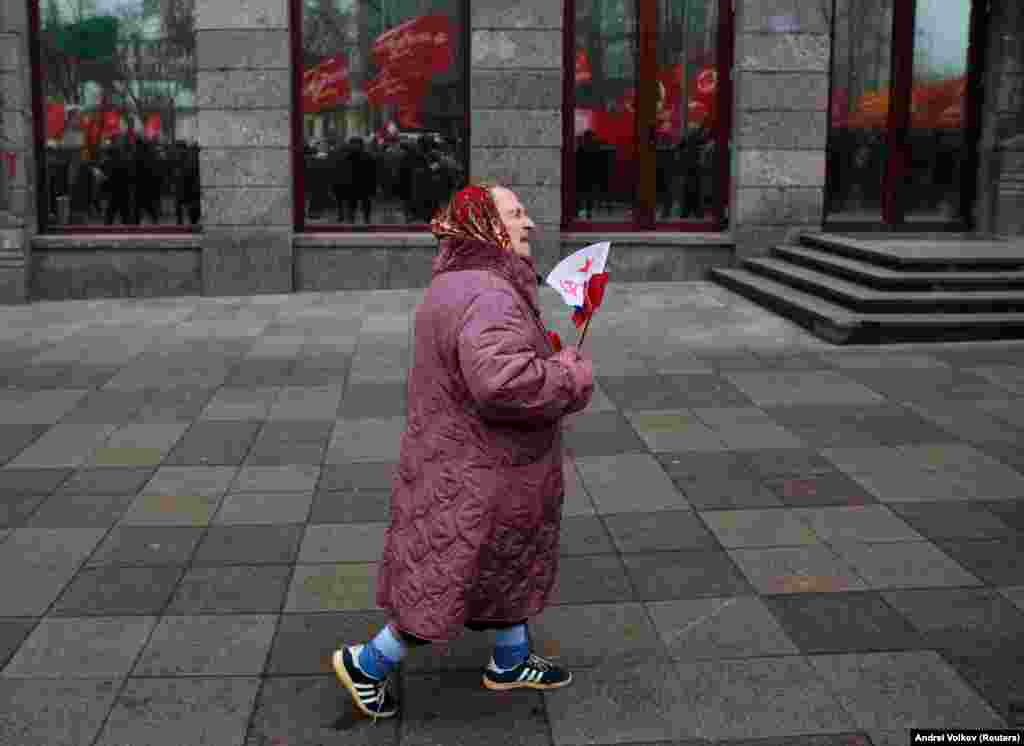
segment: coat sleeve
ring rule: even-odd
[[[482,416],[489,420],[508,423],[551,422],[565,415],[577,398],[577,386],[568,367],[555,359],[546,359],[538,355],[532,341],[534,325],[512,292],[501,290],[490,290],[476,295],[463,316],[457,340],[458,363],[464,380]]]

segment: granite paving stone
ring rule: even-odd
[[[48,424],[16,424],[0,423],[0,466],[11,460],[40,436],[48,430]]]
[[[352,382],[346,388],[338,410],[338,417],[342,419],[358,419],[370,417],[397,417],[406,415],[407,401],[407,384],[402,382],[366,383]]]
[[[294,562],[297,556],[304,529],[301,524],[286,525],[250,525],[210,526],[204,533],[192,560],[195,565],[233,564],[285,564]]]
[[[829,404],[867,405],[881,402],[882,396],[843,374],[833,371],[774,371],[770,372],[731,372],[724,376],[758,406],[770,406]]]
[[[529,632],[531,647],[541,655],[553,658],[564,666],[585,668],[641,661],[664,656],[665,651],[643,605],[633,602],[552,606],[530,621]]]
[[[740,571],[724,551],[684,551],[625,554],[622,559],[637,600],[648,601],[657,601],[740,595],[750,593],[750,587]]]
[[[314,490],[319,479],[320,465],[300,465],[286,464],[273,466],[244,466],[239,469],[229,488],[231,493],[257,492],[271,492],[282,493],[291,492],[306,493]]]
[[[872,543],[877,542],[908,542],[925,540],[922,536],[885,505],[858,505],[856,506],[844,506],[794,509],[793,513],[795,517],[807,524],[820,539],[830,544],[847,541]]]
[[[444,672],[440,673],[403,676],[402,687],[405,697],[400,725],[401,743],[411,746],[432,746],[436,744],[465,744],[476,740],[506,746],[552,744],[544,706],[544,697],[540,692],[530,691],[519,692],[517,697],[497,696],[479,685],[479,672]],[[467,732],[473,734],[472,738],[467,737]]]
[[[87,467],[78,468],[55,492],[55,496],[88,496],[135,495],[152,477],[155,470],[153,466],[133,467]]]
[[[0,743],[22,746],[46,746],[88,744],[92,742],[104,722],[121,686],[119,679],[5,679],[0,676]]]
[[[305,565],[301,564],[295,565],[284,609],[287,613],[322,611],[363,611],[376,609],[376,594],[377,562],[371,563],[348,563]]]
[[[268,420],[313,421],[335,421],[342,393],[341,384],[333,384],[319,387],[307,386],[286,386],[282,388],[277,399],[273,402],[268,415]]]
[[[262,673],[278,620],[277,615],[220,615],[216,616],[168,616],[161,619],[154,630],[132,671],[133,676],[256,676]]]
[[[6,494],[0,493],[0,528],[16,528],[25,526],[42,503],[47,499],[45,495],[38,495],[18,493],[12,494]]]
[[[602,518],[618,551],[622,553],[638,553],[683,550],[709,550],[719,548],[719,543],[695,511],[676,511],[641,513],[634,512],[606,515]]]
[[[661,640],[673,660],[688,661],[798,654],[799,651],[761,600],[755,597],[732,596],[726,597],[650,602],[646,604]]]
[[[46,424],[51,425],[57,423],[89,393],[89,388],[68,388],[39,391],[30,391],[14,389],[0,390],[0,421],[8,425]]]
[[[280,392],[281,387],[268,387],[226,387],[218,389],[202,411],[200,417],[205,420],[256,421],[267,419],[270,409]]]
[[[727,452],[713,453],[690,452],[657,454],[656,459],[691,505],[698,510],[733,509],[781,506],[782,502],[749,470],[739,454]]]
[[[87,463],[95,450],[113,433],[117,426],[110,424],[57,424],[39,438],[8,463],[9,466],[18,468],[77,467]]]
[[[275,493],[248,492],[228,494],[224,497],[211,523],[217,525],[260,524],[264,525],[301,524],[308,519],[313,499],[313,493],[285,492]]]
[[[172,565],[135,567],[131,566],[105,565],[81,570],[67,586],[53,605],[52,615],[62,617],[106,616],[128,615],[157,615],[163,612],[183,574],[185,567]]]
[[[626,412],[625,415],[642,440],[652,452],[683,452],[688,451],[711,452],[720,452],[727,449],[725,442],[716,430],[703,423],[690,409]]]
[[[388,621],[388,614],[380,609],[349,612],[288,613],[281,615],[265,671],[270,676],[290,675],[329,674],[337,687],[330,656],[343,645],[363,643],[373,638]],[[418,648],[414,654],[403,661],[403,667],[411,666],[426,652]]]
[[[269,466],[285,464],[294,465],[320,465],[334,425],[334,420],[328,422],[304,421],[285,421],[267,422],[262,428],[245,460],[245,466]]]
[[[363,489],[359,490],[318,491],[314,494],[309,520],[311,524],[388,522],[390,518],[391,489]]]
[[[950,651],[941,651],[942,658],[976,691],[1007,725],[1014,725],[1019,729],[1024,723],[1021,712],[1024,687],[1024,662],[1021,657],[1009,657],[999,654],[993,656],[961,654]]]
[[[195,566],[188,568],[166,609],[167,614],[207,614],[220,613],[261,614],[280,613],[293,567],[286,565],[233,565],[229,566]]]
[[[136,498],[122,517],[121,522],[128,525],[149,526],[205,526],[209,524],[221,501],[221,497],[198,494],[163,494],[159,495],[143,494]]]
[[[0,471],[0,494],[6,495],[33,494],[50,495],[73,473],[73,469],[61,468],[24,468],[2,467]]]
[[[684,696],[679,705],[697,726],[699,735],[719,739],[755,738],[769,733],[779,736],[793,736],[814,732],[838,732],[855,730],[855,722],[835,698],[828,683],[803,657],[782,656],[768,658],[683,662],[675,665]]]
[[[856,728],[864,729],[957,728],[969,729],[992,728],[1002,725],[1000,718],[957,674],[935,651],[923,650],[856,653],[811,656],[807,659],[816,672],[825,679],[844,710],[852,716]]]
[[[753,400],[726,378],[720,375],[698,374],[664,375],[664,380],[677,394],[678,404],[658,408],[703,408],[726,407],[754,407]]]
[[[609,377],[600,376],[599,381],[602,389],[615,406],[626,411],[654,410],[686,408],[688,406],[687,391],[684,382],[675,382],[661,376],[643,376]]]
[[[768,415],[816,448],[898,445],[915,441],[940,442],[949,439],[949,433],[910,410],[890,405],[854,406],[818,406],[799,406],[771,407],[766,410]]]
[[[220,497],[227,491],[238,470],[230,466],[161,466],[145,486],[143,495],[201,495],[211,497]]]
[[[337,420],[325,457],[325,464],[337,464],[347,462],[388,462],[397,463],[400,453],[400,442],[406,426],[406,421],[404,417],[368,418]]]
[[[596,511],[593,501],[582,482],[576,460],[567,454],[563,461],[563,473],[564,497],[562,508],[563,516],[595,515]]]
[[[263,680],[244,746],[316,746],[339,743],[349,746],[398,746],[401,718],[379,720],[370,728],[366,719],[356,714],[350,701],[340,696],[336,676],[275,677]]]
[[[992,509],[991,505],[965,501],[966,502],[906,503],[893,503],[890,507],[893,512],[928,540],[951,539],[972,539],[995,538],[1009,535],[1014,529],[1004,523]]]
[[[899,589],[882,593],[883,598],[920,632],[924,643],[922,647],[954,651],[958,654],[985,655],[1003,655],[1009,658],[1024,658],[1024,613],[995,590],[987,588]]]
[[[992,585],[1014,585],[1024,582],[1024,534],[1019,533],[1015,535],[991,540],[954,540],[946,539],[936,542],[939,550],[950,557],[974,576]]]
[[[114,527],[88,559],[86,566],[113,565],[183,565],[189,562],[203,532],[201,528],[157,526],[132,526],[123,525]]]
[[[221,744],[225,746],[241,746],[244,742],[246,727],[260,683],[259,678],[178,678],[131,679],[119,695],[95,746],[112,746],[124,744],[135,746],[169,746],[173,744]]]
[[[981,451],[992,457],[998,461],[1010,467],[1019,473],[1024,474],[1024,451],[1017,446],[1015,438],[1014,443],[994,442],[990,441],[982,443],[975,442],[974,445]]]
[[[816,593],[833,593],[866,589],[866,585],[850,565],[823,544],[805,546],[746,549],[729,549],[728,555],[752,586],[761,594]]]
[[[559,561],[559,569],[549,600],[550,605],[627,602],[635,600],[632,588],[621,559],[614,555],[562,556]]]
[[[1017,500],[1007,500],[996,502],[982,502],[978,504],[997,516],[1001,521],[1009,527],[1019,532],[1024,531],[1024,499]]]
[[[630,422],[619,412],[580,412],[571,423],[564,426],[564,443],[575,457],[603,456],[627,453],[639,453],[645,451],[645,445]]]
[[[579,516],[563,516],[560,525],[559,551],[562,556],[599,554],[610,554],[616,551],[604,522],[595,515],[581,515]]]
[[[304,564],[350,562],[366,562],[377,561],[381,558],[388,523],[339,523],[339,524],[308,525],[302,540],[298,561]]]
[[[583,486],[600,513],[643,512],[688,508],[684,498],[652,456],[638,453],[623,453],[614,455],[583,457],[576,457],[575,462]]]
[[[36,625],[36,619],[0,619],[0,673],[4,668],[10,659]]]
[[[585,744],[609,743],[667,742],[702,734],[700,723],[686,705],[688,694],[673,665],[660,658],[649,658],[625,664],[617,660],[611,664],[578,671],[573,684],[565,689],[544,694],[554,744],[558,746],[581,746]]]
[[[74,618],[66,619],[43,618],[1,673],[4,678],[59,678],[63,679],[84,678],[112,679],[126,676],[157,622],[152,616],[133,616],[89,619]]]
[[[383,489],[390,490],[396,473],[397,462],[356,462],[348,463],[326,464],[320,472],[320,478],[317,486],[318,490],[333,491],[355,491]]]
[[[947,440],[951,436],[959,439],[977,443],[988,443],[992,442],[1012,444],[1018,442],[1022,436],[1020,430],[989,415],[978,408],[974,402],[945,401],[908,404],[908,408],[943,429],[949,435],[939,440]]]
[[[874,589],[888,588],[930,587],[979,585],[980,581],[971,572],[933,544],[924,541],[872,544],[847,541],[831,543],[831,547],[862,578]]]
[[[170,466],[199,465],[228,465],[237,466],[242,464],[256,440],[261,428],[261,422],[248,422],[208,421],[202,420],[194,423],[162,462]]]
[[[1024,429],[1024,407],[1019,399],[1008,400],[1000,397],[994,397],[990,399],[975,402],[977,407],[994,417],[1018,429]]]
[[[693,408],[692,413],[712,429],[717,437],[721,439],[729,449],[740,451],[745,450],[758,450],[769,447],[780,449],[803,449],[806,445],[800,437],[776,423],[761,409],[754,407]]]
[[[296,364],[295,359],[280,359],[247,357],[230,368],[223,384],[228,387],[273,386],[283,386],[291,383],[291,374]]]
[[[860,369],[856,370],[844,370],[844,374],[883,396],[895,402],[929,402],[955,400],[978,400],[1005,397],[1007,391],[983,377],[961,369],[945,368],[926,368],[904,371]]]
[[[834,506],[863,506],[877,504],[878,498],[856,479],[850,477],[838,471],[827,473],[817,474],[801,477],[771,478],[763,480],[763,485],[775,495],[781,504],[794,508],[804,508]]]
[[[179,385],[168,387],[147,387],[143,389],[146,396],[145,404],[135,414],[136,421],[145,423],[150,422],[168,422],[191,421],[201,414],[214,394],[215,387],[192,385]]]
[[[725,548],[742,548],[795,546],[820,544],[822,539],[794,510],[777,508],[731,511],[705,511],[700,513],[700,518],[707,526],[715,539]]]
[[[105,496],[85,494],[81,495],[57,493],[45,499],[26,521],[25,526],[29,528],[110,528],[121,519],[135,500],[134,495],[130,494]]]
[[[920,634],[899,611],[886,602],[887,596],[876,591],[855,591],[835,593],[808,593],[764,596],[761,600],[778,621],[790,640],[805,654],[864,652],[884,650],[920,649],[926,647]]]
[[[105,423],[128,424],[135,421],[136,415],[146,401],[146,391],[128,391],[99,389],[90,391],[76,403],[76,406],[61,417],[61,422],[67,424],[101,424]]]

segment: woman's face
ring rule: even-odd
[[[495,187],[490,191],[493,197],[501,219],[511,239],[513,251],[518,255],[526,257],[530,256],[529,234],[532,229],[536,227],[535,223],[530,219],[515,193],[504,187]]]

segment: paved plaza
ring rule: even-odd
[[[845,348],[832,346],[720,287],[705,283],[613,285],[586,339],[599,381],[590,407],[567,422],[567,486],[560,572],[552,605],[530,626],[533,648],[573,668],[574,685],[555,692],[489,692],[479,682],[493,635],[470,632],[450,647],[412,651],[397,677],[401,716],[374,724],[357,716],[329,668],[334,647],[367,639],[385,620],[373,598],[404,414],[413,314],[423,291],[311,293],[276,296],[71,301],[0,307],[0,745],[5,746],[296,746],[382,744],[761,744],[765,746],[904,746],[908,727],[1005,728],[1024,717],[1024,343],[994,343]],[[566,307],[545,287],[545,317],[567,342],[576,338]]]

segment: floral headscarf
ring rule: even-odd
[[[500,247],[504,251],[512,251],[511,239],[500,217],[492,195],[486,187],[471,184],[453,196],[449,204],[438,213],[431,223],[432,234],[439,240],[471,240],[480,241]]]

